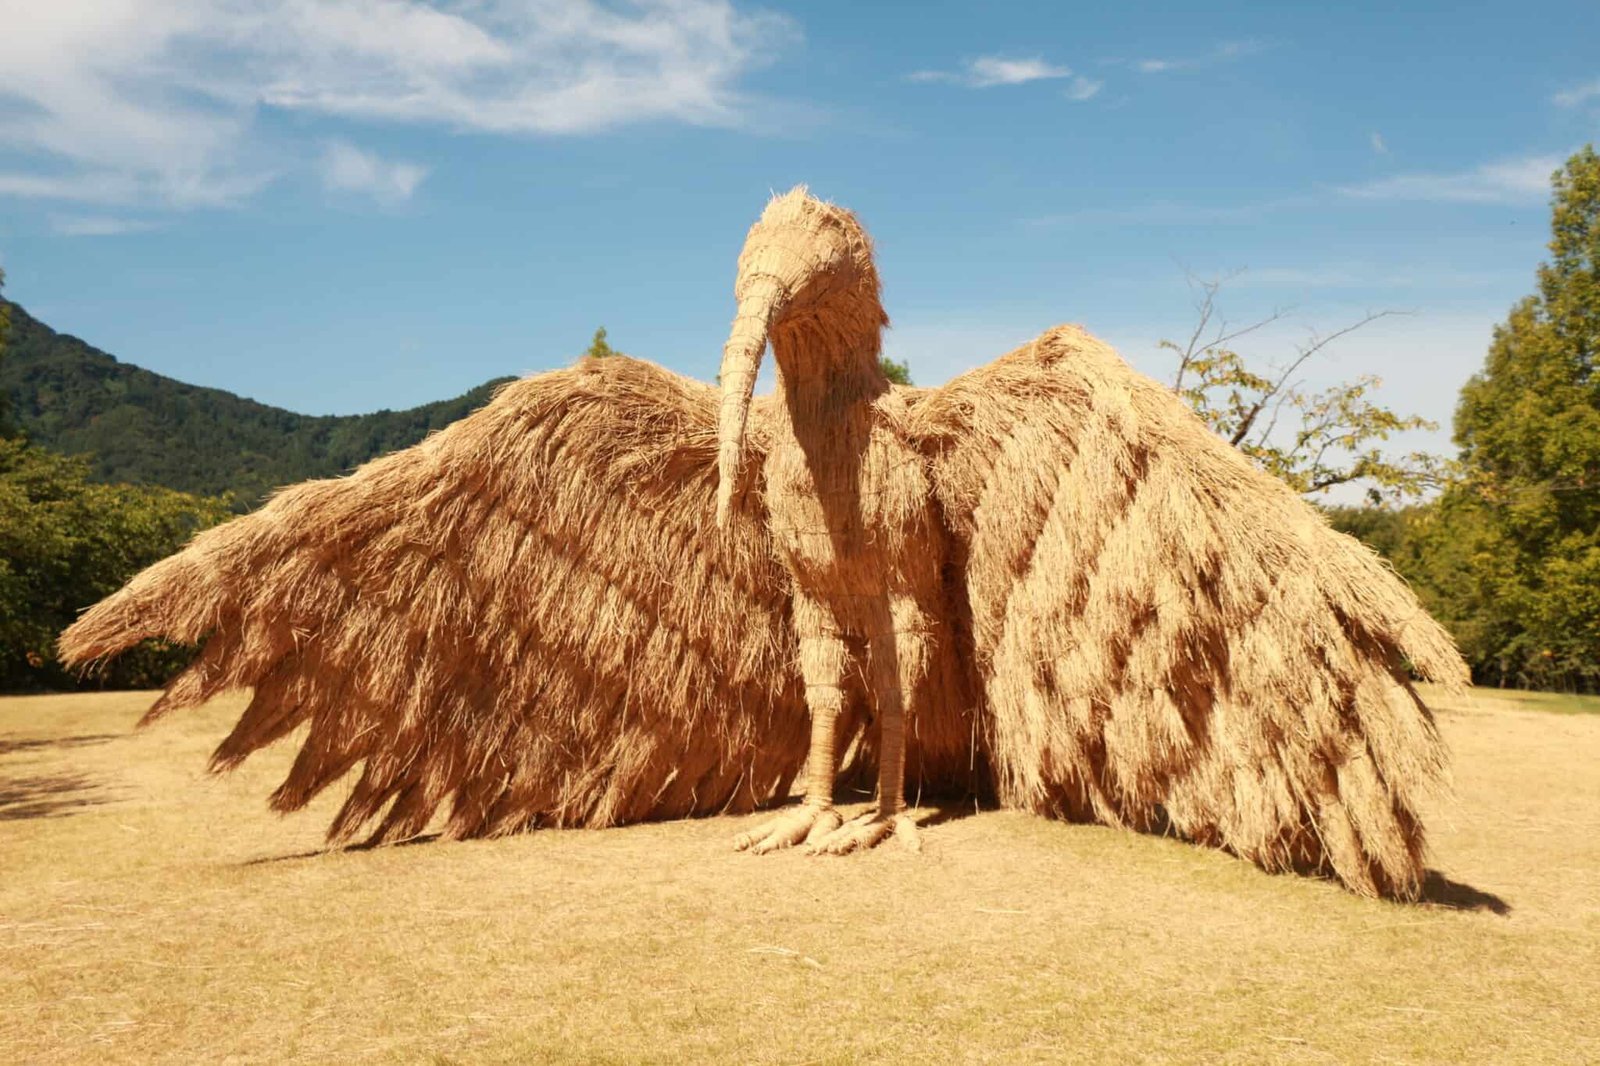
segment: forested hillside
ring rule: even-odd
[[[237,510],[250,508],[275,487],[314,477],[337,475],[380,454],[413,444],[485,403],[501,378],[454,398],[404,410],[345,416],[306,416],[253,401],[222,390],[189,385],[118,360],[75,337],[58,333],[14,304],[8,304],[11,321],[5,360],[0,360],[0,391],[12,421],[35,443],[66,454],[92,454],[92,477],[107,483],[153,484],[207,496],[231,493]]]

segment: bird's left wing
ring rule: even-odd
[[[84,665],[154,636],[203,648],[146,716],[200,703],[225,689],[254,688],[248,709],[212,758],[219,770],[303,726],[303,747],[272,805],[291,811],[359,765],[359,780],[329,831],[337,841],[375,822],[378,841],[414,835],[442,810],[451,836],[493,835],[535,825],[595,825],[753,807],[785,791],[804,757],[807,720],[798,684],[786,589],[769,551],[762,517],[746,506],[720,534],[716,527],[717,392],[648,364],[617,356],[522,380],[505,387],[488,406],[410,448],[369,463],[346,478],[310,482],[284,490],[258,511],[203,534],[85,614],[60,639],[65,661]]]
[[[1359,542],[1332,530],[1316,510],[1208,430],[1170,390],[1134,372],[1106,346],[1075,327],[1065,327],[917,399],[908,430],[929,458],[936,497],[950,529],[970,622],[989,750],[1002,801],[1027,809],[1151,830],[1166,829],[1229,848],[1271,869],[1308,867],[1332,872],[1357,892],[1410,896],[1420,886],[1422,835],[1416,800],[1443,775],[1443,754],[1430,713],[1411,686],[1408,669],[1454,686],[1467,674],[1450,638],[1391,570]]]

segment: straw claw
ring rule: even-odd
[[[835,833],[841,825],[841,818],[831,806],[823,806],[808,803],[735,838],[734,849],[759,855],[805,843],[811,846]]]
[[[894,836],[906,850],[914,853],[921,852],[920,838],[913,819],[908,815],[902,814],[886,817],[874,812],[854,819],[815,843],[808,844],[807,854],[841,855],[867,850]]]

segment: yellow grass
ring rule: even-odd
[[[283,743],[226,778],[206,777],[205,757],[241,711],[234,698],[130,736],[150,693],[0,699],[0,1048],[6,1061],[797,1062],[1596,1062],[1600,1052],[1600,717],[1526,712],[1482,690],[1439,715],[1454,761],[1458,800],[1429,809],[1433,904],[1401,905],[1358,898],[1329,882],[1266,874],[1236,858],[1171,841],[999,811],[951,818],[924,831],[921,857],[886,848],[845,859],[735,855],[728,841],[761,815],[338,853],[318,850],[336,794],[285,820],[266,811],[265,796],[282,776],[291,745]]]

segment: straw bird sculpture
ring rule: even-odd
[[[211,760],[218,771],[298,729],[302,746],[272,806],[293,811],[349,772],[358,776],[328,835],[343,842],[370,825],[375,843],[416,836],[438,817],[451,838],[751,810],[783,799],[803,768],[805,800],[735,842],[756,853],[795,844],[834,853],[917,836],[903,806],[907,791],[976,790],[1011,808],[1180,837],[1229,850],[1268,869],[1331,873],[1356,893],[1416,897],[1424,875],[1418,801],[1445,773],[1441,744],[1411,674],[1459,686],[1467,673],[1449,638],[1377,557],[1215,436],[1172,394],[1076,327],[1062,327],[936,390],[890,386],[878,364],[885,317],[869,239],[851,214],[796,190],[773,200],[748,236],[736,278],[737,314],[722,362],[721,391],[627,357],[588,361],[506,386],[484,410],[346,477],[286,488],[260,510],[205,533],[86,613],[61,639],[65,659],[87,665],[153,636],[202,647],[145,718],[251,687],[250,705]],[[832,797],[846,754],[854,771],[877,772],[877,805],[843,825]],[[777,362],[775,395],[751,398],[767,346]]]

